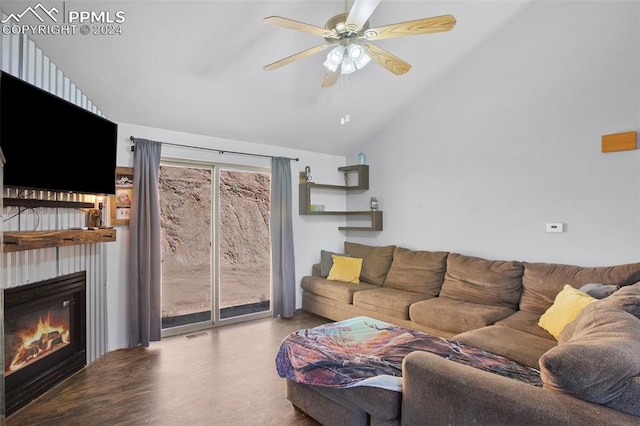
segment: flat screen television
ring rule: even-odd
[[[4,186],[9,187],[64,192],[111,195],[115,193],[117,141],[117,124],[5,72],[1,72],[0,81],[0,146],[5,157],[4,174]]]

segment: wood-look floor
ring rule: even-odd
[[[275,367],[275,358],[281,341],[291,332],[329,322],[323,318],[299,311],[293,319],[265,319],[208,329],[205,335],[196,337],[176,336],[152,343],[149,348],[122,349],[108,353],[6,419],[6,426],[29,425],[162,425],[170,426],[211,425],[319,425],[314,420],[294,408],[284,395],[284,380],[278,376]]]

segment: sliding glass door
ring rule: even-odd
[[[213,167],[162,163],[159,175],[162,239],[162,330],[179,328],[195,324],[211,324],[213,296],[212,285],[213,267],[212,263],[213,215],[213,194],[214,171]]]
[[[219,174],[219,254],[219,295],[221,319],[262,312],[270,311],[271,269],[269,221],[270,193],[270,174],[262,172],[227,169],[220,169]]]
[[[270,193],[270,174],[265,171],[189,163],[164,162],[160,165],[160,181],[161,224],[163,234],[162,293],[162,313],[163,337],[231,322],[235,322],[268,315],[270,311],[271,275],[269,219]]]

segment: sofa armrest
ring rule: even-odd
[[[533,425],[638,424],[639,418],[634,416],[561,393],[541,388],[448,360],[427,352],[416,351],[406,356],[403,362],[403,392],[401,417],[403,425],[432,424],[466,425],[471,424],[522,424]]]

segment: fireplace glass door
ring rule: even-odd
[[[67,298],[45,308],[26,313],[6,322],[5,327],[5,354],[6,358],[5,377],[10,378],[11,375],[36,362],[46,362],[45,358],[68,346],[71,342],[70,329],[70,307],[73,300]]]

